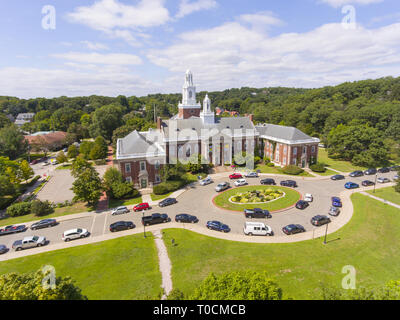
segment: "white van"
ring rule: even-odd
[[[272,236],[273,234],[273,232],[271,228],[263,223],[257,222],[245,222],[243,230],[245,235],[249,235],[250,236],[254,235],[267,236]]]

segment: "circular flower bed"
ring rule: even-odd
[[[285,194],[282,190],[274,189],[268,188],[270,189],[261,189],[248,191],[244,193],[238,193],[233,196],[229,198],[229,201],[235,204],[258,204],[267,203],[276,200],[285,196]]]

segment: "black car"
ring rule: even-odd
[[[373,175],[377,173],[377,169],[373,168],[369,168],[371,169],[368,169],[365,171],[364,172],[365,175]]]
[[[195,216],[187,214],[178,214],[180,215],[176,215],[175,220],[176,222],[187,223],[196,223],[198,222],[198,218]]]
[[[122,231],[132,229],[135,227],[134,223],[130,221],[119,221],[110,225],[110,229],[108,229],[112,232]]]
[[[282,230],[285,234],[290,235],[304,232],[306,231],[304,227],[302,225],[296,224],[291,224],[282,228]]]
[[[38,222],[32,224],[30,228],[31,230],[35,230],[43,228],[52,227],[56,225],[57,225],[57,221],[54,219],[45,219]]]
[[[400,171],[400,165],[397,165],[390,167],[390,170],[393,171]]]
[[[150,216],[146,216],[142,217],[142,224],[146,226],[149,225],[158,224],[168,222],[170,221],[170,219],[167,214],[165,214],[155,213]]]
[[[167,198],[163,200],[159,203],[159,207],[163,207],[175,204],[177,203],[177,200],[174,198]]]
[[[385,167],[383,168],[378,169],[378,172],[381,173],[387,173],[391,171],[390,168]]]
[[[267,179],[263,179],[259,182],[263,185],[276,185],[276,184],[275,180],[270,178],[265,178]]]
[[[331,221],[329,217],[324,215],[315,215],[311,220],[311,224],[315,226],[321,226],[331,222]]]
[[[338,180],[342,180],[346,178],[342,175],[335,175],[331,177],[331,180],[337,181]]]
[[[364,180],[366,181],[362,181],[362,186],[371,186],[375,185],[375,183],[369,180]]]
[[[303,200],[299,200],[296,204],[295,207],[298,209],[302,210],[306,209],[309,205],[309,202]]]
[[[355,171],[349,174],[350,177],[359,177],[364,176],[364,173],[362,171],[358,170],[356,171]]]
[[[17,225],[19,226],[9,225],[11,226],[7,226],[1,229],[0,230],[0,236],[3,235],[5,235],[17,233],[26,231],[28,228],[24,225]]]
[[[268,210],[264,210],[259,208],[256,208],[252,209],[246,209],[244,210],[244,214],[246,218],[272,218],[272,216]]]
[[[281,181],[280,184],[282,186],[290,187],[294,188],[298,186],[297,185],[296,181],[290,180],[284,180],[286,181]]]
[[[0,254],[4,254],[8,252],[10,250],[4,245],[0,245]]]

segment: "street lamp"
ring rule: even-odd
[[[142,218],[143,228],[143,232],[144,238],[146,238],[145,229],[145,223],[143,217],[144,219],[144,210],[142,210]]]
[[[326,226],[325,234],[324,243],[325,245],[327,242],[327,237],[328,227],[329,223],[327,223]]]
[[[375,177],[375,181],[373,193],[375,193],[377,180],[378,174],[376,174]]]

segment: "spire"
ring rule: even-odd
[[[211,111],[211,101],[208,96],[208,95],[207,93],[203,102],[203,113],[210,113]]]
[[[185,85],[183,86],[187,87],[191,87],[194,86],[193,83],[193,75],[190,69],[189,68],[186,72],[185,79]]]

